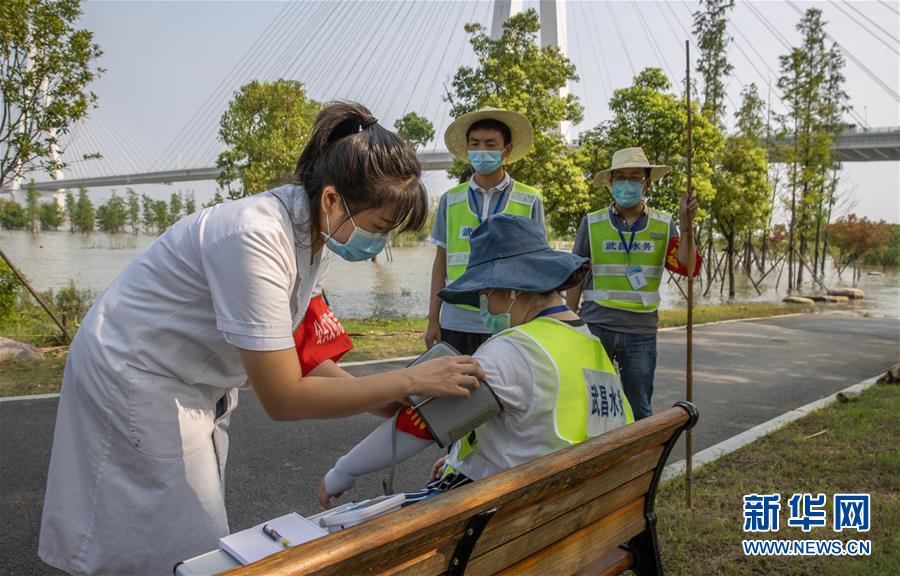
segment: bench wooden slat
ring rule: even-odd
[[[621,547],[617,547],[605,555],[599,560],[583,568],[575,574],[578,576],[617,576],[632,567],[634,562],[634,557],[632,552]]]
[[[594,439],[503,472],[472,485],[464,486],[439,497],[372,520],[363,524],[284,551],[247,566],[234,569],[229,574],[253,575],[258,574],[315,574],[319,576],[348,574],[361,575],[380,573],[441,548],[458,539],[469,517],[495,507],[503,508],[517,503],[537,501],[544,495],[572,486],[607,469],[612,465],[666,442],[684,425],[687,411],[680,407],[673,407],[654,416],[614,430]]]
[[[615,487],[597,488],[592,480],[577,487],[572,493],[580,496],[577,506],[568,506],[563,510],[553,510],[543,518],[538,517],[539,511],[533,516],[534,522],[529,525],[519,524],[520,519],[526,522],[534,507],[519,510],[521,516],[516,519],[516,526],[510,526],[511,519],[500,518],[500,512],[489,522],[488,527],[497,526],[493,534],[483,533],[465,572],[474,576],[493,574],[530,554],[542,549],[576,529],[588,524],[647,493],[652,477],[654,463],[651,467],[634,466],[640,470]],[[388,572],[393,576],[435,576],[445,572],[458,540],[452,539],[445,542],[430,555],[424,555],[415,562],[405,563],[403,570]],[[657,451],[641,454],[653,454]],[[639,459],[635,462],[643,464]]]
[[[643,512],[645,499],[641,498],[588,526],[553,544],[513,566],[498,573],[497,576],[538,576],[574,574],[643,530],[646,522]]]
[[[643,501],[652,480],[652,470],[630,481],[616,489],[565,514],[483,555],[473,558],[468,565],[466,574],[474,576],[489,576],[497,573],[519,561],[546,548],[549,544],[559,541],[575,531],[591,525],[597,521],[613,514],[618,510],[637,500]],[[641,532],[646,524],[642,509],[636,513],[641,519],[635,532],[626,537],[629,538]],[[597,547],[591,561],[595,561],[609,550]],[[608,543],[612,546],[618,546],[624,540],[616,540]]]
[[[578,484],[566,487],[554,493],[543,494],[538,502],[517,508],[509,507],[499,510],[483,532],[473,554],[474,558],[549,521],[574,509],[578,508],[626,483],[656,467],[663,452],[663,445],[649,448],[625,460],[615,467],[589,478]],[[649,478],[646,485],[649,490]]]

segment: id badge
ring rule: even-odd
[[[633,290],[638,290],[648,284],[647,280],[641,266],[638,265],[634,265],[627,268],[626,272],[626,276]]]

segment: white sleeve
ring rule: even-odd
[[[526,412],[532,401],[534,388],[534,375],[531,362],[522,347],[510,337],[499,336],[489,340],[480,347],[474,355],[486,373],[487,382],[505,410]]]
[[[284,234],[272,229],[257,227],[246,227],[219,240],[203,253],[202,264],[209,287],[218,329],[223,332],[226,340],[240,348],[265,351],[292,348],[294,344],[291,331],[290,292],[295,273],[293,248]]]
[[[339,494],[353,487],[357,479],[362,476],[390,467],[392,457],[392,430],[396,419],[392,418],[384,422],[349,452],[338,460],[332,469],[325,474],[325,487],[329,494],[334,495]],[[433,440],[420,438],[397,430],[397,464],[403,462],[433,444]]]

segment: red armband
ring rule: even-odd
[[[326,303],[321,295],[316,295],[310,299],[306,313],[302,322],[293,335],[295,346],[301,365],[302,374],[308,374],[324,361],[330,359],[336,362],[348,351],[353,347],[349,336],[340,322]]]
[[[684,276],[688,276],[688,267],[679,261],[678,256],[678,252],[680,244],[680,237],[674,237],[669,240],[666,258],[666,268],[672,272]],[[700,272],[702,263],[702,258],[699,251],[695,251],[694,277],[698,276]]]
[[[406,406],[397,417],[397,430],[414,436],[422,439],[433,440],[432,436],[420,414],[410,406]]]

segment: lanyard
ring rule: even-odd
[[[565,305],[560,305],[548,308],[538,313],[536,317],[542,317],[551,315],[555,314],[569,310],[569,307]]]
[[[472,202],[475,207],[476,215],[480,224],[484,221],[481,215],[481,211],[479,208],[477,198],[474,190],[470,186],[469,190],[470,196]],[[499,212],[502,205],[505,194],[505,190],[501,192],[497,202],[491,215],[491,216],[495,215]],[[487,198],[486,201],[490,201]]]
[[[616,229],[624,246],[624,249],[626,253],[626,257],[630,263],[630,252],[633,245],[636,232],[641,219],[642,213],[635,221],[632,225],[630,229],[630,240],[626,243],[624,234],[623,234],[621,229],[617,226],[615,226]]]

